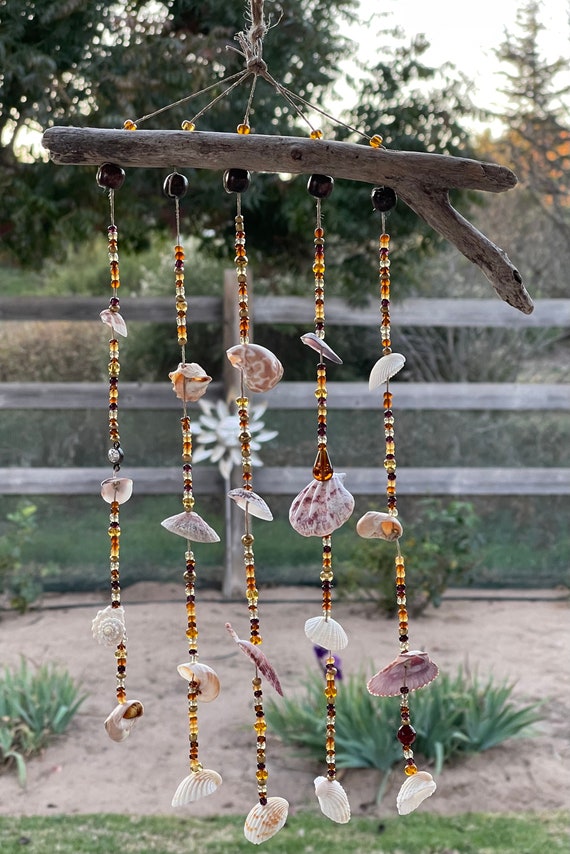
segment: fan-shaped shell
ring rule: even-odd
[[[381,357],[376,363],[372,369],[369,378],[369,390],[371,391],[382,385],[402,369],[406,361],[403,355],[396,353],[391,353]]]
[[[427,653],[417,650],[413,650],[399,655],[396,659],[377,673],[368,681],[367,686],[369,693],[378,696],[395,696],[399,694],[401,686],[407,686],[410,691],[418,689],[428,684],[437,677],[439,670],[436,664],[430,660]]]
[[[161,525],[170,532],[178,535],[194,542],[210,543],[219,542],[219,536],[198,514],[193,511],[183,511],[182,513],[169,517],[161,522]]]
[[[314,779],[315,791],[322,813],[331,820],[340,823],[346,823],[350,820],[351,812],[346,792],[340,783],[336,780],[329,780],[321,775]]]
[[[358,535],[364,538],[377,538],[389,541],[393,541],[399,539],[403,533],[403,527],[400,521],[394,516],[390,514],[377,511],[369,511],[357,521],[356,530]]]
[[[214,770],[204,769],[192,772],[180,782],[172,799],[171,806],[176,807],[183,806],[196,801],[213,793],[218,789],[222,782],[222,778],[220,774]]]
[[[424,771],[420,771],[408,777],[402,785],[397,796],[397,808],[400,815],[405,815],[410,813],[416,809],[424,800],[432,795],[436,789],[436,783],[433,779],[432,775]]]
[[[109,736],[113,741],[120,742],[125,740],[128,736],[137,719],[143,715],[144,711],[142,703],[137,700],[126,702],[122,704],[118,704],[105,721],[105,728]]]
[[[240,639],[229,622],[225,624],[226,629],[245,655],[253,662],[259,671],[282,697],[283,695],[282,688],[278,677],[273,667],[263,652],[259,648],[259,647],[248,641]]]
[[[348,644],[348,638],[340,623],[329,617],[321,616],[308,619],[305,624],[305,634],[312,643],[325,649],[332,652],[344,649]]]
[[[230,491],[228,495],[239,507],[253,516],[262,520],[271,521],[273,518],[272,512],[264,500],[256,493],[241,487]]]
[[[124,337],[128,335],[126,323],[120,313],[108,309],[106,309],[100,312],[100,317],[103,323],[107,325],[116,333]]]
[[[110,646],[116,646],[124,640],[126,635],[125,614],[123,607],[114,608],[110,605],[99,611],[92,621],[92,633],[95,640],[100,644]]]
[[[350,516],[354,508],[354,498],[343,485],[345,474],[336,472],[329,480],[325,481],[312,480],[294,499],[289,510],[289,521],[294,530],[303,536],[327,536],[344,524]]]
[[[177,669],[180,676],[189,682],[194,682],[198,683],[197,701],[210,702],[217,698],[220,691],[220,681],[215,671],[210,667],[204,664],[188,662],[177,665]]]
[[[133,489],[133,481],[129,478],[119,477],[104,479],[101,485],[101,496],[107,503],[111,503],[115,501],[121,504],[129,500],[132,495]]]
[[[283,797],[269,797],[266,804],[257,803],[250,811],[245,821],[244,828],[244,834],[246,839],[254,844],[260,844],[275,835],[284,825],[287,819],[289,804]]]
[[[317,336],[315,332],[310,332],[301,336],[301,341],[306,345],[310,347],[319,353],[321,357],[325,357],[330,361],[336,364],[343,364],[343,361],[325,341]]]
[[[266,392],[273,388],[280,380],[283,375],[283,366],[277,357],[268,349],[256,344],[247,343],[233,346],[226,351],[227,357],[232,365],[242,371],[245,384],[252,392]]]
[[[205,394],[208,386],[212,379],[198,363],[180,363],[175,371],[169,373],[169,377],[173,385],[173,390],[178,398],[184,401],[188,401],[195,402]]]

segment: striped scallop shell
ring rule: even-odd
[[[220,689],[220,681],[215,671],[206,664],[188,662],[177,665],[177,669],[180,676],[188,682],[192,682],[197,683],[198,688],[196,700],[204,702],[211,702],[219,695]]]
[[[247,512],[252,516],[270,522],[273,518],[272,512],[264,500],[255,492],[240,487],[230,491],[228,495],[240,508]]]
[[[396,353],[391,353],[381,357],[376,363],[372,369],[369,378],[369,390],[371,391],[386,383],[392,377],[402,369],[406,361],[403,355]]]
[[[266,392],[272,389],[280,380],[283,375],[283,366],[277,357],[268,349],[256,344],[247,343],[233,346],[226,351],[227,357],[232,365],[242,371],[244,381],[246,386],[253,392]]]
[[[132,479],[128,478],[111,477],[104,480],[101,484],[101,497],[108,503],[117,502],[121,504],[129,500],[132,495],[133,489],[133,483]]]
[[[100,644],[108,646],[115,646],[122,642],[126,635],[125,614],[123,606],[115,608],[109,605],[103,609],[99,610],[92,622],[92,633],[95,640]]]
[[[356,525],[356,531],[358,535],[364,538],[377,538],[389,541],[393,541],[399,539],[403,533],[403,527],[400,521],[394,516],[390,514],[377,511],[368,511],[358,521]]]
[[[329,617],[321,616],[308,619],[305,624],[305,634],[312,643],[332,652],[344,649],[348,644],[348,638],[340,623]]]
[[[312,480],[294,499],[289,510],[289,521],[294,530],[303,536],[327,536],[344,524],[350,516],[354,508],[354,498],[343,485],[344,473],[335,474],[327,481]]]
[[[321,775],[314,779],[315,791],[322,813],[331,820],[338,823],[346,823],[350,820],[351,812],[348,798],[344,789],[340,783],[336,780],[329,780]]]
[[[301,341],[306,345],[318,352],[322,359],[324,357],[336,364],[343,364],[342,360],[323,339],[319,338],[314,332],[310,332],[301,336]]]
[[[143,715],[144,711],[143,705],[139,700],[129,701],[122,704],[118,704],[105,721],[105,728],[110,738],[116,742],[123,742],[128,736],[137,719]]]
[[[257,803],[250,811],[245,821],[244,828],[244,834],[246,839],[254,844],[260,844],[272,837],[283,827],[287,819],[289,804],[283,797],[269,797],[266,804]]]
[[[175,371],[169,373],[169,377],[173,385],[173,390],[178,398],[184,401],[188,401],[195,402],[205,394],[208,386],[212,379],[198,363],[180,363]]]
[[[436,783],[433,779],[432,775],[424,771],[420,771],[406,778],[402,785],[397,796],[397,808],[400,815],[405,815],[410,813],[416,809],[424,800],[432,795],[436,789]]]
[[[126,323],[120,313],[109,310],[111,309],[106,309],[100,312],[100,317],[103,323],[109,326],[113,331],[115,333],[119,334],[124,337],[128,335]]]
[[[219,542],[220,538],[214,530],[196,513],[192,511],[183,511],[182,513],[169,517],[161,522],[161,525],[170,532],[178,535],[188,540],[195,542],[208,543]]]
[[[214,770],[204,769],[192,772],[180,782],[172,799],[171,806],[176,807],[183,806],[196,801],[213,793],[218,789],[222,782],[222,778],[220,774]]]
[[[413,650],[401,654],[392,662],[374,675],[367,683],[368,692],[376,696],[398,696],[401,686],[406,686],[411,691],[424,687],[436,678],[439,672],[437,665],[429,659],[428,653],[418,650]]]
[[[279,694],[283,697],[283,691],[277,674],[265,654],[255,645],[249,641],[240,639],[229,622],[224,625],[228,632],[242,651],[255,665],[258,670]]]

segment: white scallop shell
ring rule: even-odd
[[[137,700],[132,701],[128,701],[122,704],[118,704],[105,721],[104,725],[109,736],[113,741],[120,742],[125,740],[128,736],[137,719],[143,715],[144,711],[142,703]]]
[[[432,775],[424,771],[420,771],[408,777],[402,785],[397,796],[397,808],[400,815],[405,815],[410,813],[416,809],[424,800],[432,795],[436,789],[436,783],[433,779]]]
[[[436,678],[439,672],[437,665],[431,661],[427,653],[419,650],[414,650],[399,654],[396,659],[374,675],[367,683],[368,692],[376,696],[398,696],[401,686],[406,686],[411,691],[424,687]]]
[[[354,508],[354,498],[343,485],[344,473],[335,474],[329,480],[325,481],[312,480],[294,499],[289,510],[289,521],[294,530],[303,536],[327,536],[344,524],[350,516]]]
[[[336,364],[343,364],[342,360],[323,339],[319,338],[314,332],[310,332],[301,336],[301,341],[306,345],[310,347],[319,353],[321,357],[325,357],[330,361]]]
[[[336,780],[329,780],[323,776],[319,776],[314,779],[315,791],[322,813],[331,820],[340,823],[346,823],[350,820],[351,812],[347,795],[341,784]]]
[[[368,511],[358,521],[356,525],[356,531],[358,535],[364,538],[377,538],[389,541],[393,541],[399,539],[403,533],[403,527],[400,521],[394,516],[390,514],[377,511]]]
[[[258,647],[249,641],[240,639],[229,622],[224,625],[231,636],[238,645],[243,653],[253,662],[259,671],[275,689],[283,697],[283,691],[278,677],[276,672],[266,656]]]
[[[127,337],[128,333],[126,324],[119,312],[116,312],[106,309],[100,312],[100,317],[103,323],[111,327],[114,332],[123,336],[123,337]]]
[[[266,392],[273,388],[280,380],[283,375],[283,366],[277,357],[268,349],[259,345],[247,343],[233,346],[226,351],[227,357],[232,365],[242,371],[245,384],[252,392]]]
[[[220,691],[220,681],[215,671],[210,667],[204,664],[188,662],[177,666],[178,674],[188,682],[195,682],[199,684],[196,700],[204,702],[210,702],[217,698]]]
[[[125,615],[124,608],[121,606],[114,608],[110,605],[99,611],[92,621],[92,633],[95,640],[100,644],[110,646],[116,646],[124,640],[126,635]]]
[[[208,543],[219,542],[220,538],[214,530],[196,513],[192,511],[183,511],[182,513],[169,517],[161,522],[161,525],[170,532],[185,538],[190,541]]]
[[[403,355],[396,353],[391,353],[381,357],[376,363],[372,369],[369,378],[369,390],[371,391],[382,385],[402,369],[406,360]]]
[[[198,363],[180,363],[175,371],[169,373],[169,377],[173,385],[173,390],[178,398],[184,401],[190,401],[195,402],[205,394],[208,386],[212,379]]]
[[[257,803],[250,811],[245,821],[244,828],[244,834],[246,839],[254,844],[260,844],[275,835],[284,825],[287,818],[289,805],[286,799],[279,797],[270,797],[264,805]]]
[[[124,503],[129,500],[132,495],[133,489],[133,482],[131,478],[117,477],[112,477],[104,480],[101,484],[101,495],[108,504],[116,501],[120,504]]]
[[[322,647],[324,649],[332,652],[344,649],[348,644],[348,638],[340,623],[329,617],[319,616],[308,619],[305,624],[305,634],[312,643]]]
[[[183,806],[196,801],[215,792],[222,782],[222,778],[218,772],[207,769],[202,769],[192,772],[180,782],[172,799],[171,806],[176,807]]]
[[[256,493],[241,487],[230,491],[228,495],[239,507],[253,516],[262,520],[271,521],[273,518],[272,512],[264,500]]]

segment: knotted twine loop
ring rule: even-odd
[[[263,15],[264,0],[249,0],[249,11],[246,11],[246,19],[251,20],[251,25],[244,31],[237,33],[235,37],[245,57],[247,70],[257,75],[264,76],[267,71],[267,65],[262,57],[263,45],[263,40],[269,28]]]

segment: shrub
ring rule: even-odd
[[[24,500],[18,504],[15,510],[6,515],[7,524],[6,529],[0,536],[0,593],[5,595],[10,606],[21,614],[25,613],[43,592],[43,578],[51,571],[50,567],[41,567],[34,564],[24,563],[22,559],[22,547],[32,539],[36,528],[36,505]]]

